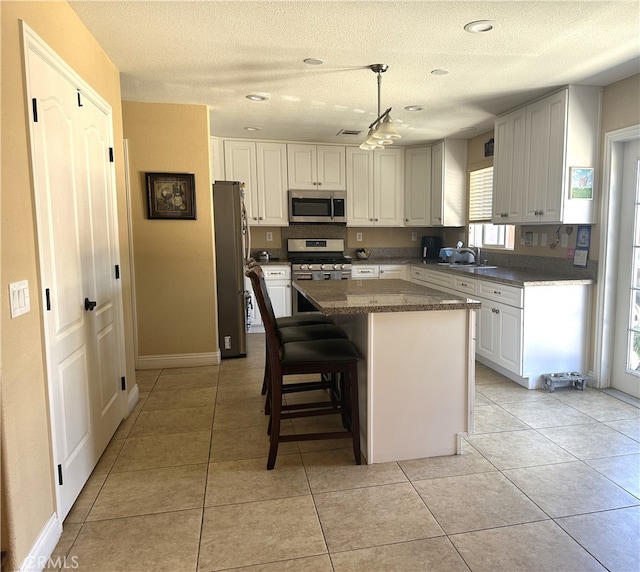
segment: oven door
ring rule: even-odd
[[[346,222],[346,193],[338,191],[299,191],[289,190],[289,222],[297,223],[316,223],[320,222],[333,223],[342,223]]]

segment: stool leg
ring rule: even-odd
[[[360,427],[359,420],[358,378],[357,373],[357,363],[352,364],[348,373],[348,387],[350,394],[351,429],[353,436],[353,448],[355,460],[357,465],[361,465]]]
[[[276,379],[271,373],[270,380],[271,410],[269,427],[270,433],[270,445],[267,465],[267,469],[270,470],[274,468],[278,449],[278,444],[280,433],[281,416],[282,394],[282,375]]]

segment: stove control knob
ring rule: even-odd
[[[324,270],[326,266],[325,264],[321,264],[320,267],[321,270]]]
[[[346,268],[346,264],[342,264],[341,267],[341,269],[345,270],[344,269]]]
[[[306,270],[308,269],[308,265],[304,264],[301,264],[300,266],[300,270]]]
[[[333,267],[331,267],[335,270],[336,270],[340,268],[340,265],[338,264],[333,264]]]
[[[313,265],[311,264],[308,265],[308,270],[313,270]]]

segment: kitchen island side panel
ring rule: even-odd
[[[335,321],[344,328],[363,356],[359,373],[362,448],[368,464],[456,454],[460,452],[458,447],[459,435],[472,431],[473,407],[472,395],[475,382],[475,361],[467,357],[474,344],[474,310],[374,313],[363,316],[335,316]]]

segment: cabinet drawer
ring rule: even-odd
[[[474,295],[477,293],[477,284],[476,280],[466,277],[461,277],[455,276],[454,279],[453,288],[458,291],[463,292],[467,294]]]
[[[480,296],[490,300],[503,303],[514,307],[523,308],[523,288],[515,287],[493,282],[479,280],[477,283],[477,289],[476,293]]]
[[[419,282],[423,282],[427,280],[426,273],[426,269],[421,267],[411,266],[409,276],[410,280],[417,283]]]
[[[379,265],[352,265],[351,277],[355,279],[372,278],[379,278]]]
[[[291,270],[290,266],[286,265],[276,266],[268,266],[266,265],[262,267],[265,279],[266,280],[287,279],[291,279]]]
[[[437,271],[432,271],[425,269],[425,280],[433,284],[444,287],[454,289],[454,281],[455,277],[451,274]]]
[[[399,279],[406,280],[406,267],[403,265],[380,265],[379,270],[379,277],[383,279]]]

